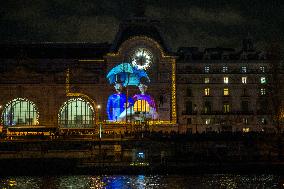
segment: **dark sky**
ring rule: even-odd
[[[151,18],[161,20],[164,36],[173,50],[180,46],[188,46],[211,47],[219,46],[230,47],[239,47],[243,38],[249,33],[253,38],[258,48],[264,48],[270,41],[279,41],[280,44],[284,44],[284,0],[170,0],[144,0],[145,14]],[[0,42],[15,42],[19,41],[30,42],[41,42],[45,41],[54,42],[112,42],[121,20],[127,18],[133,14],[137,8],[138,0],[1,0],[0,13]]]

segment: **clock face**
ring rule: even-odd
[[[143,69],[145,70],[149,68],[150,67],[153,60],[153,56],[151,52],[148,49],[144,48],[139,48],[135,50],[134,53],[131,58],[132,64],[132,65],[137,67],[139,69]]]

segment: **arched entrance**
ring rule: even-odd
[[[39,114],[36,105],[31,101],[27,99],[23,98],[17,98],[7,103],[2,113],[2,121],[3,125],[7,127],[7,126],[26,125],[38,125]]]
[[[60,128],[90,128],[94,126],[94,110],[90,103],[87,101],[81,98],[71,98],[62,105],[59,111],[58,119],[58,123]]]

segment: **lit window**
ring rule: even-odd
[[[225,84],[228,84],[229,82],[229,78],[228,77],[224,77],[224,79],[223,79]]]
[[[241,72],[244,73],[248,72],[247,71],[247,67],[243,66],[241,68]]]
[[[248,118],[243,118],[243,122],[244,124],[248,124]]]
[[[243,128],[243,132],[249,132],[250,129],[248,128]]]
[[[265,88],[261,88],[260,91],[261,96],[262,95],[266,95],[266,91]]]
[[[209,73],[210,69],[210,67],[209,66],[205,66],[204,71],[205,73]]]
[[[205,121],[206,126],[207,125],[210,124],[210,118],[207,118]]]
[[[264,66],[260,66],[260,71],[263,73],[265,73],[265,67]]]
[[[228,67],[227,66],[223,66],[222,71],[224,73],[228,72]]]
[[[228,88],[224,88],[223,93],[224,96],[228,96],[229,94],[229,89]]]
[[[247,83],[247,77],[242,77],[242,83],[245,84]]]
[[[261,77],[260,80],[261,84],[265,84],[266,82],[266,77]]]
[[[2,114],[2,122],[4,126],[26,125],[38,125],[39,115],[38,110],[35,104],[31,101],[27,99],[23,98],[17,98],[7,103],[4,108]]]
[[[210,94],[210,88],[205,88],[204,91],[205,96],[209,96]]]
[[[204,83],[209,83],[210,81],[210,79],[208,78],[204,78]]]
[[[229,113],[230,111],[230,105],[228,103],[224,103],[223,105],[223,109],[224,113]]]
[[[211,112],[211,102],[207,101],[206,101],[204,105],[204,113],[208,113]]]
[[[261,123],[264,125],[268,124],[267,123],[266,119],[263,117],[261,119]]]
[[[91,104],[87,101],[81,98],[72,98],[65,102],[61,107],[58,116],[59,116],[58,120],[59,124],[60,127],[67,128],[90,128],[93,126],[94,120],[93,121],[94,110]]]
[[[145,156],[144,152],[141,152],[137,153],[137,158],[140,159],[144,159],[145,157]]]

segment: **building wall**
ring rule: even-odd
[[[228,129],[228,126],[232,126],[232,131],[241,131],[245,128],[249,128],[250,131],[262,131],[267,130],[271,131],[276,128],[272,125],[272,109],[270,101],[269,87],[271,84],[271,77],[270,66],[268,62],[264,60],[252,60],[248,61],[240,60],[233,61],[229,60],[201,60],[197,61],[189,60],[180,60],[177,64],[177,82],[179,80],[177,94],[178,92],[178,107],[179,123],[187,127],[192,132],[216,131],[220,131]],[[230,105],[230,109],[229,113],[224,113],[223,106],[223,102],[226,102]],[[186,101],[191,101],[192,105],[192,112],[186,112]],[[204,109],[206,101],[211,103],[211,111],[206,113]],[[241,105],[243,100],[248,102],[248,109],[243,112]],[[223,89],[228,87],[229,91],[229,96],[223,96]],[[265,110],[262,108],[263,100],[267,100],[268,103]],[[205,88],[210,88],[210,95],[206,96],[204,93]],[[265,77],[267,83],[263,84],[260,81],[261,77]],[[242,83],[242,77],[247,77],[247,84]],[[224,83],[224,77],[229,77],[229,83]],[[224,73],[223,70],[223,66],[228,66],[228,71]],[[241,72],[242,66],[246,66],[246,73]],[[265,89],[265,95],[261,95],[261,89]],[[206,74],[205,67],[209,66],[209,72]],[[260,71],[260,67],[265,67],[265,72]],[[209,78],[209,83],[205,83],[205,78]],[[191,94],[186,94],[189,89]]]
[[[227,59],[215,60],[198,59],[200,60],[184,59],[177,58],[176,68],[177,96],[177,110],[178,126],[185,131],[193,132],[220,131],[226,130],[231,131],[250,131],[266,131],[270,132],[275,131],[275,125],[273,124],[271,91],[272,81],[272,74],[269,60],[231,60]],[[37,105],[39,113],[39,125],[46,126],[57,126],[60,107],[70,98],[66,96],[66,72],[68,67],[70,70],[70,91],[74,93],[82,93],[88,96],[95,101],[96,105],[101,105],[100,120],[106,120],[107,118],[105,114],[107,98],[114,90],[105,77],[107,72],[111,67],[124,60],[126,55],[130,52],[130,46],[136,43],[132,41],[129,46],[125,45],[125,50],[115,56],[105,55],[104,60],[96,61],[81,61],[78,59],[29,59],[25,58],[17,59],[1,59],[2,66],[11,64],[16,66],[1,70],[0,83],[0,105],[2,105],[0,112],[2,114],[3,109],[8,102],[16,98],[26,98],[32,101]],[[164,74],[170,74],[169,70],[165,71],[166,65],[170,65],[170,60],[160,54],[160,50],[150,43],[149,46],[157,56],[157,63],[159,67],[154,74],[157,74],[156,82],[149,90],[154,96],[157,99],[161,93],[170,93],[172,88],[169,84],[169,79],[164,78],[159,75],[164,68]],[[248,111],[243,111],[241,107],[242,101],[248,101]],[[230,107],[230,111],[224,114],[223,107],[224,102],[228,103]],[[211,111],[205,112],[204,107],[206,102],[211,102]],[[280,98],[280,103],[284,105],[283,101],[284,91],[282,87],[279,94]],[[229,93],[228,97],[223,95],[223,88],[229,88]],[[189,100],[191,103],[191,111],[186,112],[186,105]],[[210,88],[210,95],[206,96],[204,93],[204,88]],[[280,86],[284,86],[283,81],[283,72],[280,78]],[[247,84],[242,83],[241,77],[247,77]],[[261,76],[266,78],[266,83],[262,84],[260,81]],[[246,73],[240,72],[243,66],[247,67]],[[229,78],[228,84],[224,84],[224,76]],[[222,72],[224,66],[229,67],[226,73]],[[266,95],[261,95],[261,89],[265,89]],[[204,72],[206,66],[209,66],[209,73]],[[205,77],[210,79],[209,83],[204,82]],[[265,72],[260,71],[260,67],[265,67]],[[39,68],[43,65],[47,65],[46,68]],[[189,89],[191,94],[187,94]],[[264,105],[264,100],[268,103]]]

